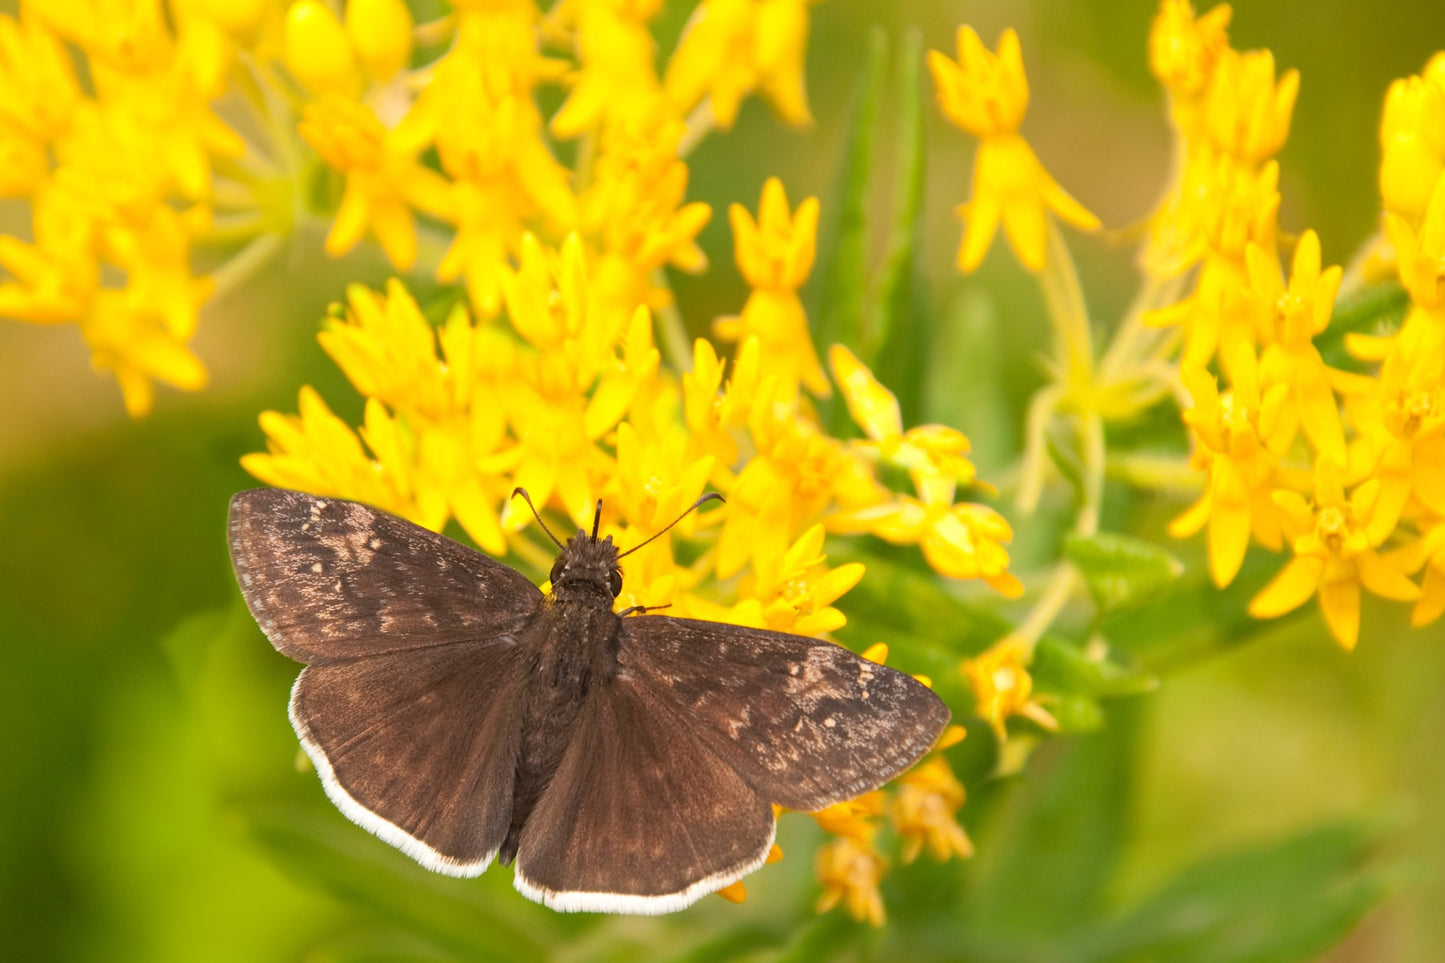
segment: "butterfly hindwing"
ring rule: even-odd
[[[559,768],[523,829],[516,861],[515,886],[527,896],[558,910],[654,914],[678,910],[753,871],[765,861],[776,831],[771,804],[707,746],[677,715],[677,708],[637,681],[620,674],[593,689]]]
[[[494,856],[508,829],[517,754],[518,698],[521,692],[521,650],[473,642],[384,654],[356,660],[316,663],[305,668],[293,688],[290,707],[291,720],[329,795],[346,816],[432,870],[456,876],[479,876]]]
[[[438,534],[391,515],[357,503],[282,490],[260,489],[236,494],[229,512],[229,540],[234,567],[248,606],[274,646],[285,655],[302,662],[354,657],[485,638],[505,640],[531,622],[542,603],[542,593],[522,574]]]
[[[804,637],[711,622],[649,615],[624,619],[618,659],[622,671],[672,707],[697,738],[770,800],[794,810],[814,811],[874,789],[905,770],[926,753],[949,720],[948,708],[932,691],[904,673],[863,659],[837,644]]]

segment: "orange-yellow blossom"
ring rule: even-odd
[[[1258,618],[1273,618],[1291,611],[1316,594],[1330,631],[1343,648],[1352,650],[1358,638],[1361,587],[1383,597],[1401,601],[1415,601],[1420,590],[1397,566],[1378,553],[1369,533],[1380,490],[1380,481],[1372,479],[1361,484],[1346,498],[1340,479],[1340,468],[1323,456],[1316,461],[1314,499],[1312,504],[1296,491],[1278,491],[1275,496],[1295,557],[1250,602],[1249,613]]]

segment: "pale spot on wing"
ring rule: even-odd
[[[836,720],[832,717],[826,717],[823,721],[824,726],[828,728],[832,728],[836,726]]]
[[[312,564],[311,571],[316,574],[321,574],[324,569],[322,563],[318,561]]]
[[[378,550],[382,547],[382,541],[378,538],[373,538],[368,542],[369,546],[373,551]]]

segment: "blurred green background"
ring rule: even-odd
[[[811,823],[785,818],[781,841],[789,857],[751,879],[743,907],[711,899],[675,919],[562,918],[516,896],[506,869],[463,883],[425,873],[345,821],[324,798],[313,773],[299,772],[284,703],[297,667],[271,650],[241,607],[225,553],[223,521],[230,493],[252,485],[236,461],[263,444],[255,415],[266,408],[294,411],[298,387],[310,382],[353,424],[361,405],[313,340],[317,321],[348,281],[380,282],[385,268],[374,256],[326,262],[319,229],[299,233],[266,273],[208,308],[196,346],[213,372],[213,387],[194,397],[165,392],[149,420],[128,421],[112,383],[92,375],[76,332],[0,323],[0,728],[9,740],[0,765],[0,953],[10,960],[190,960],[820,957],[837,954],[983,959],[1297,959],[1434,961],[1445,957],[1445,773],[1437,749],[1445,724],[1445,631],[1411,632],[1400,607],[1366,606],[1366,632],[1354,655],[1336,649],[1314,611],[1265,627],[1238,616],[1248,593],[1274,566],[1259,558],[1240,589],[1216,599],[1203,588],[1198,544],[1170,545],[1189,566],[1184,589],[1204,613],[1179,659],[1146,611],[1118,631],[1164,679],[1158,693],[1111,703],[1101,732],[1050,742],[1018,777],[985,781],[990,739],[976,719],[956,765],[972,793],[963,817],[981,852],[970,865],[897,867],[885,886],[891,924],[878,934],[840,915],[812,916]],[[816,193],[827,211],[837,189],[850,107],[871,28],[880,23],[895,44],[907,24],[952,57],[955,25],[971,22],[991,47],[1005,25],[1020,31],[1034,99],[1024,129],[1049,170],[1112,228],[1137,222],[1161,189],[1169,150],[1163,103],[1144,62],[1153,2],[873,3],[831,0],[815,8],[808,72],[816,129],[785,131],[759,102],[748,103],[734,132],[708,139],[692,159],[691,196],[715,207],[703,239],[714,269],[676,285],[693,332],[740,306],[745,290],[732,265],[726,204],[755,206],[765,176],[781,175],[793,202]],[[1445,8],[1435,2],[1321,3],[1239,3],[1230,32],[1236,48],[1266,47],[1304,76],[1293,131],[1281,158],[1284,230],[1318,229],[1328,262],[1344,261],[1376,223],[1377,116],[1386,86],[1445,45]],[[939,335],[995,372],[997,393],[935,373],[928,417],[949,419],[972,435],[985,478],[1017,455],[1020,409],[1041,380],[1034,352],[1048,332],[1032,285],[999,246],[976,277],[959,279],[952,267],[959,229],[951,209],[967,196],[971,142],[929,111],[923,266],[933,310],[963,303],[975,326]],[[1134,288],[1131,252],[1103,238],[1071,238],[1097,319],[1115,318]],[[1183,502],[1116,494],[1110,523],[1154,537]],[[674,37],[686,12],[673,3],[660,33]],[[1030,524],[1001,503],[1030,554]],[[890,202],[885,172],[875,199],[882,223]],[[0,213],[14,231],[24,212],[8,201]],[[1284,950],[1256,931],[1293,932]],[[1212,925],[1221,921],[1213,942],[1185,939]],[[866,620],[846,640],[872,642]],[[889,163],[886,119],[878,161]]]

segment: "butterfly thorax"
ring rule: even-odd
[[[620,619],[612,610],[611,573],[616,571],[617,552],[610,539],[598,542],[579,534],[559,556],[552,575],[553,591],[529,633],[526,679],[521,708],[521,730],[510,828],[499,854],[504,865],[514,856],[523,824],[555,773],[570,742],[590,690],[616,675]]]

